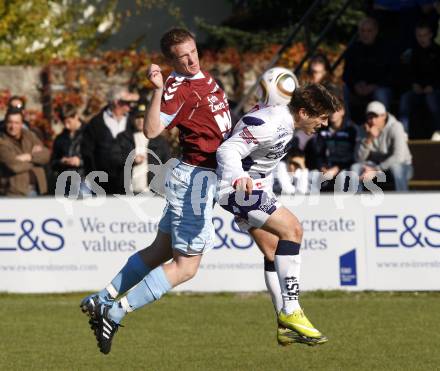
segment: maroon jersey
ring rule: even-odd
[[[174,73],[167,79],[161,104],[161,122],[169,129],[177,126],[180,132],[179,137],[182,150],[182,161],[192,165],[216,169],[216,150],[231,131],[231,118],[228,104],[225,93],[208,73],[200,72],[191,78],[178,75]]]

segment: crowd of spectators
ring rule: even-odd
[[[358,174],[360,181],[357,191],[362,191],[362,181],[374,179],[380,171],[385,173],[393,188],[399,191],[406,191],[413,172],[411,156],[407,143],[409,135],[417,137],[417,132],[432,133],[440,130],[440,48],[434,40],[437,30],[438,15],[434,6],[430,7],[427,0],[417,5],[420,14],[417,18],[412,7],[391,8],[387,1],[375,1],[373,16],[364,17],[359,23],[357,39],[344,52],[344,68],[342,76],[337,78],[327,57],[321,53],[311,57],[304,72],[299,77],[300,83],[320,83],[332,90],[344,101],[344,108],[329,118],[329,124],[313,136],[297,133],[290,151],[278,167],[274,190],[279,193],[310,193],[317,182],[320,191],[346,190],[350,185],[349,174]],[[61,191],[65,195],[86,197],[94,194],[87,174],[98,174],[94,181],[108,194],[140,193],[149,189],[155,165],[166,162],[175,154],[169,132],[149,141],[143,134],[142,129],[147,100],[123,88],[115,88],[109,92],[107,105],[97,114],[83,121],[87,115],[73,104],[64,104],[57,114],[64,128],[54,139],[51,149],[45,147],[38,132],[26,119],[25,100],[17,95],[10,98],[4,120],[0,121],[0,195],[27,196],[54,194],[58,175],[69,173]],[[399,38],[388,22],[400,22]]]
[[[378,181],[381,188],[392,189],[398,191],[407,191],[409,181],[413,175],[412,158],[408,144],[408,138],[401,123],[390,113],[386,109],[385,105],[378,101],[371,101],[365,109],[365,123],[360,126],[354,124],[348,117],[344,108],[329,117],[328,127],[324,127],[308,139],[302,149],[299,137],[293,142],[293,148],[278,166],[276,173],[277,178],[274,189],[276,193],[290,194],[341,191],[361,192],[365,190],[365,183],[371,192],[367,182]],[[349,186],[355,182],[354,189]],[[384,179],[378,174],[385,174]]]
[[[40,133],[25,120],[25,100],[15,96],[9,99],[7,111],[4,120],[0,122],[0,195],[20,197],[28,197],[59,192],[63,195],[75,197],[86,197],[96,193],[86,176],[91,173],[98,176],[92,180],[107,194],[141,193],[148,190],[148,186],[153,176],[151,170],[156,165],[167,162],[171,157],[171,147],[168,139],[162,135],[149,141],[142,133],[146,103],[139,100],[139,95],[122,88],[110,90],[107,105],[87,123],[82,122],[78,107],[69,103],[62,105],[57,114],[64,128],[54,139],[50,150],[43,144]],[[124,168],[127,160],[129,161],[128,172],[128,183],[124,184]]]
[[[140,193],[148,190],[156,165],[167,162],[172,156],[170,139],[163,136],[148,140],[142,131],[147,103],[140,101],[138,95],[121,88],[110,91],[107,105],[87,123],[81,122],[79,109],[71,104],[63,104],[58,114],[64,128],[54,139],[51,150],[45,147],[39,136],[25,120],[24,102],[18,103],[16,97],[10,100],[0,135],[0,194],[10,196],[31,196],[53,194],[55,190],[65,196],[86,197],[94,194],[87,175],[96,174],[93,178],[106,194]],[[330,116],[329,125],[310,137],[298,135],[292,143],[293,149],[279,165],[274,186],[276,192],[292,194],[299,193],[304,194],[315,191],[333,191],[338,174],[352,171],[359,175],[361,180],[373,178],[379,169],[393,176],[396,190],[406,190],[412,172],[411,161],[407,143],[407,136],[402,126],[381,102],[376,101],[369,104],[365,113],[365,125],[355,125],[343,109]],[[318,173],[323,175],[323,180],[316,182]],[[337,87],[328,86],[337,93]]]
[[[332,67],[325,55],[319,54],[310,59],[306,71],[300,77],[301,83],[313,82],[323,84],[337,93],[344,102],[345,108],[330,117],[328,126],[311,137],[298,132],[294,148],[277,168],[278,179],[274,190],[288,194],[313,192],[314,185],[322,191],[345,190],[350,186],[348,175],[358,175],[357,191],[362,191],[364,182],[378,179],[379,172],[385,173],[386,181],[381,187],[402,191],[408,190],[408,182],[413,175],[412,158],[408,144],[408,139],[439,137],[440,128],[440,47],[436,42],[440,9],[440,2],[428,0],[412,1],[374,1],[372,11],[358,23],[357,37],[343,55],[344,67],[341,80],[335,78]]]
[[[434,41],[438,26],[438,13],[432,12],[416,16],[417,12],[412,8],[387,9],[384,2],[377,3],[384,3],[376,8],[375,17],[366,17],[359,22],[357,40],[347,48],[344,57],[343,86],[347,115],[355,122],[362,121],[365,109],[368,103],[374,100],[383,103],[387,110],[395,115],[402,124],[410,138],[430,138],[435,132],[440,130],[440,71],[438,67],[440,62],[440,46]],[[399,23],[402,28],[401,33],[395,34],[395,29],[399,27]],[[433,9],[425,7],[434,1],[424,1],[425,9]],[[393,28],[387,23],[391,21],[395,23]],[[413,11],[409,21],[409,9]],[[403,34],[408,36],[402,39]]]

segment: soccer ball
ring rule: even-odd
[[[257,89],[257,95],[259,103],[266,105],[286,105],[289,103],[295,88],[299,85],[296,77],[291,70],[281,67],[275,67],[268,70],[264,73]]]

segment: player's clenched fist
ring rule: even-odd
[[[252,192],[253,186],[253,182],[251,178],[243,177],[245,178],[240,178],[235,181],[233,187],[238,191],[243,191],[247,194],[250,195]]]
[[[148,78],[157,90],[158,89],[163,89],[163,77],[161,72],[161,68],[157,65],[156,64],[152,64],[148,69],[147,74]]]

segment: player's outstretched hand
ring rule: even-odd
[[[148,78],[157,90],[158,89],[163,89],[163,77],[161,72],[161,68],[157,65],[155,64],[151,64],[148,69],[147,74]]]

